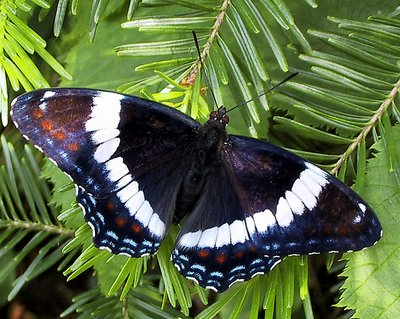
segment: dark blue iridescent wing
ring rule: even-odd
[[[190,157],[186,156],[188,146],[197,133],[198,123],[180,112],[151,101],[115,93],[86,89],[47,89],[28,93],[17,98],[13,103],[12,118],[22,133],[46,154],[65,172],[69,175],[78,186],[77,199],[86,212],[84,216],[93,230],[94,242],[97,246],[111,251],[137,257],[156,252],[171,221],[174,211],[176,198],[182,175],[182,171]]]

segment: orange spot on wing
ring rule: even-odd
[[[136,233],[140,233],[142,231],[142,227],[138,224],[133,224],[131,227],[134,232]]]
[[[42,117],[43,116],[43,112],[39,109],[35,109],[33,112],[33,117],[36,119],[38,119]]]
[[[208,257],[210,253],[208,252],[210,251],[205,250],[201,250],[198,252],[198,256],[201,258],[205,258]]]
[[[65,133],[61,132],[55,132],[51,134],[52,136],[53,137],[57,139],[58,140],[65,140],[67,137]]]
[[[257,247],[253,245],[250,246],[250,251],[253,253],[257,253],[258,251]]]
[[[127,221],[125,217],[119,216],[121,217],[117,217],[115,221],[118,227],[123,227],[125,226]]]
[[[106,203],[108,204],[106,205],[108,210],[111,211],[115,210],[115,204],[114,203],[110,201],[111,202]]]
[[[244,256],[244,251],[242,250],[240,250],[236,252],[235,255],[236,257],[240,258]]]
[[[41,123],[42,130],[43,129],[47,131],[51,131],[53,129],[53,125],[51,121],[47,120],[43,120]]]
[[[79,150],[80,146],[79,144],[75,142],[75,143],[68,144],[68,149],[72,151],[76,151]]]
[[[216,262],[219,264],[224,264],[226,262],[227,258],[224,254],[220,254],[216,256]]]
[[[58,132],[54,134],[54,137],[60,141],[65,140],[67,137],[68,136],[64,134],[66,133],[60,132]]]

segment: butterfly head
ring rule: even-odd
[[[210,114],[210,120],[213,121],[217,122],[225,126],[229,123],[229,117],[227,116],[227,112],[225,107],[221,107],[217,109],[219,110],[213,111]]]

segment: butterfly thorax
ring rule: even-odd
[[[220,156],[223,144],[227,136],[225,128],[227,122],[211,117],[200,129],[200,133],[198,137],[188,165],[187,172],[184,176],[178,195],[176,208],[174,218],[174,222],[177,223],[187,214],[189,214],[198,200],[204,186],[204,182],[211,169],[221,160],[221,156]]]

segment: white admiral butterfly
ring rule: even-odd
[[[138,257],[156,253],[172,221],[177,223],[185,218],[172,255],[172,261],[183,275],[204,287],[222,292],[235,282],[247,280],[256,275],[266,273],[286,256],[319,252],[338,252],[358,250],[375,244],[381,236],[381,226],[375,214],[357,194],[338,180],[302,158],[266,142],[242,136],[228,135],[225,128],[229,121],[224,108],[212,112],[209,120],[203,125],[178,111],[155,102],[131,96],[97,90],[60,88],[32,91],[19,97],[13,102],[12,117],[18,129],[73,179],[77,186],[77,200],[83,208],[86,220],[92,229],[94,245],[116,254]]]

